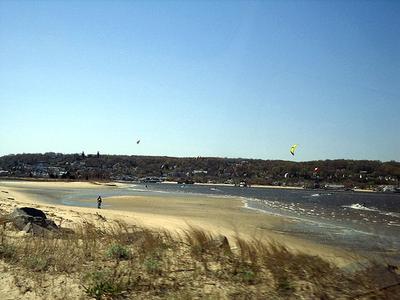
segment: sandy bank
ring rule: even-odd
[[[20,188],[29,186],[41,189],[48,189],[89,188],[93,189],[94,185],[90,183],[68,182],[42,182],[38,183],[28,182],[9,183],[4,184],[0,181],[0,208],[4,211],[9,211],[18,206],[32,206],[43,210],[52,218],[66,226],[70,226],[85,219],[92,220],[98,220],[98,212],[107,219],[119,219],[131,224],[137,224],[156,229],[164,229],[174,232],[179,232],[191,226],[198,226],[216,234],[222,234],[232,238],[238,235],[247,238],[255,238],[263,240],[274,240],[284,244],[292,250],[304,252],[314,255],[318,255],[339,265],[344,265],[353,260],[353,255],[337,248],[322,245],[285,234],[273,230],[274,225],[284,226],[293,221],[285,218],[245,209],[241,199],[195,196],[176,197],[154,196],[130,196],[108,197],[104,198],[103,205],[111,204],[110,208],[102,209],[46,204],[21,191]],[[111,188],[104,185],[98,185],[99,189]]]

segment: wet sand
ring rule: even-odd
[[[272,229],[277,225],[281,227],[291,223],[290,219],[250,210],[244,208],[242,199],[236,198],[224,198],[188,195],[180,196],[171,196],[167,194],[154,196],[116,196],[103,198],[104,209],[85,207],[71,206],[49,203],[49,199],[43,202],[37,194],[26,193],[26,189],[33,189],[55,197],[63,195],[70,190],[98,189],[100,194],[110,189],[116,189],[113,185],[73,182],[0,182],[0,208],[9,210],[17,206],[29,205],[45,210],[49,215],[64,219],[72,223],[81,221],[86,218],[93,218],[97,212],[108,219],[120,219],[128,223],[140,225],[156,229],[163,229],[178,233],[190,226],[197,226],[216,234],[222,234],[232,238],[239,236],[245,238],[255,238],[267,241],[275,241],[285,245],[292,250],[320,256],[340,266],[346,265],[355,259],[354,254],[346,252],[341,249],[316,243],[311,241],[292,236],[287,233],[276,232]],[[95,203],[96,199],[80,199],[81,202]]]

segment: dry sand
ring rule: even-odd
[[[191,226],[197,226],[216,234],[222,234],[231,238],[237,236],[245,238],[255,238],[268,241],[276,241],[284,244],[291,249],[313,255],[318,255],[341,266],[345,265],[354,259],[354,255],[340,249],[316,243],[273,230],[274,225],[281,227],[293,221],[287,218],[270,215],[252,210],[244,209],[242,199],[193,196],[176,197],[166,196],[123,196],[103,198],[103,204],[111,204],[110,208],[103,209],[58,205],[45,203],[20,191],[20,188],[33,187],[43,189],[78,189],[92,188],[105,189],[110,188],[110,184],[105,184],[81,182],[21,182],[5,183],[0,182],[0,208],[9,209],[19,206],[33,206],[43,210],[52,217],[65,225],[79,222],[83,219],[98,219],[97,212],[108,219],[120,219],[130,224],[137,224],[156,229],[164,229],[174,232],[179,232]]]
[[[355,256],[339,249],[322,245],[271,230],[274,224],[284,225],[291,220],[281,217],[273,216],[243,208],[242,200],[221,198],[188,196],[183,197],[159,196],[125,196],[105,198],[103,204],[111,204],[112,209],[102,209],[59,205],[55,205],[43,202],[23,192],[23,188],[32,187],[42,189],[52,189],[56,191],[60,189],[77,189],[98,188],[100,193],[103,189],[111,188],[110,185],[93,183],[63,182],[0,182],[0,213],[5,214],[10,212],[16,207],[28,206],[37,208],[42,210],[59,225],[66,227],[72,227],[76,224],[87,220],[100,225],[105,221],[100,219],[99,214],[107,220],[122,220],[130,224],[142,225],[154,229],[168,230],[177,234],[190,226],[197,226],[216,234],[222,234],[231,239],[238,235],[244,238],[257,238],[265,240],[274,240],[284,244],[290,249],[313,255],[318,255],[338,265],[343,266],[353,261]],[[49,287],[40,294],[33,290],[29,290],[29,278],[17,277],[12,275],[19,270],[11,270],[9,266],[0,260],[0,299],[31,299],[35,300],[44,299],[42,295],[47,295],[47,299],[60,299],[58,295],[70,295],[72,299],[80,299],[82,291],[76,278],[70,278],[64,275],[48,279]],[[16,282],[23,279],[27,282]]]

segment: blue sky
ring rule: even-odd
[[[400,1],[394,1],[168,1],[0,1],[0,154],[43,152],[75,153],[79,152],[142,155],[242,157],[247,158],[305,160],[347,158],[351,159],[400,160]],[[297,155],[293,159],[288,150],[293,143],[299,144]]]

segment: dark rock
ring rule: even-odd
[[[50,230],[56,230],[60,228],[55,224],[55,222],[49,219],[45,219],[47,220],[44,220],[45,225],[44,227]]]
[[[32,227],[32,222],[31,224],[30,222],[26,224],[22,230],[23,231],[27,232],[27,233],[31,231]]]
[[[22,208],[17,208],[11,213],[11,217],[26,216],[31,217],[35,217],[43,219],[45,219],[47,218],[44,212],[38,209],[29,207],[20,207]]]
[[[48,220],[44,212],[38,209],[27,207],[23,207],[21,208],[17,208],[10,214],[9,218],[17,229],[24,231],[28,233],[38,234],[42,234],[51,231],[55,231],[59,229],[57,225],[52,220]]]
[[[27,233],[37,234],[41,234],[48,233],[50,230],[41,226],[38,225],[34,223],[27,223],[23,230],[24,231]]]
[[[23,217],[12,217],[10,218],[15,227],[20,230],[24,230],[25,227],[29,222],[30,224],[29,219],[27,219]]]

